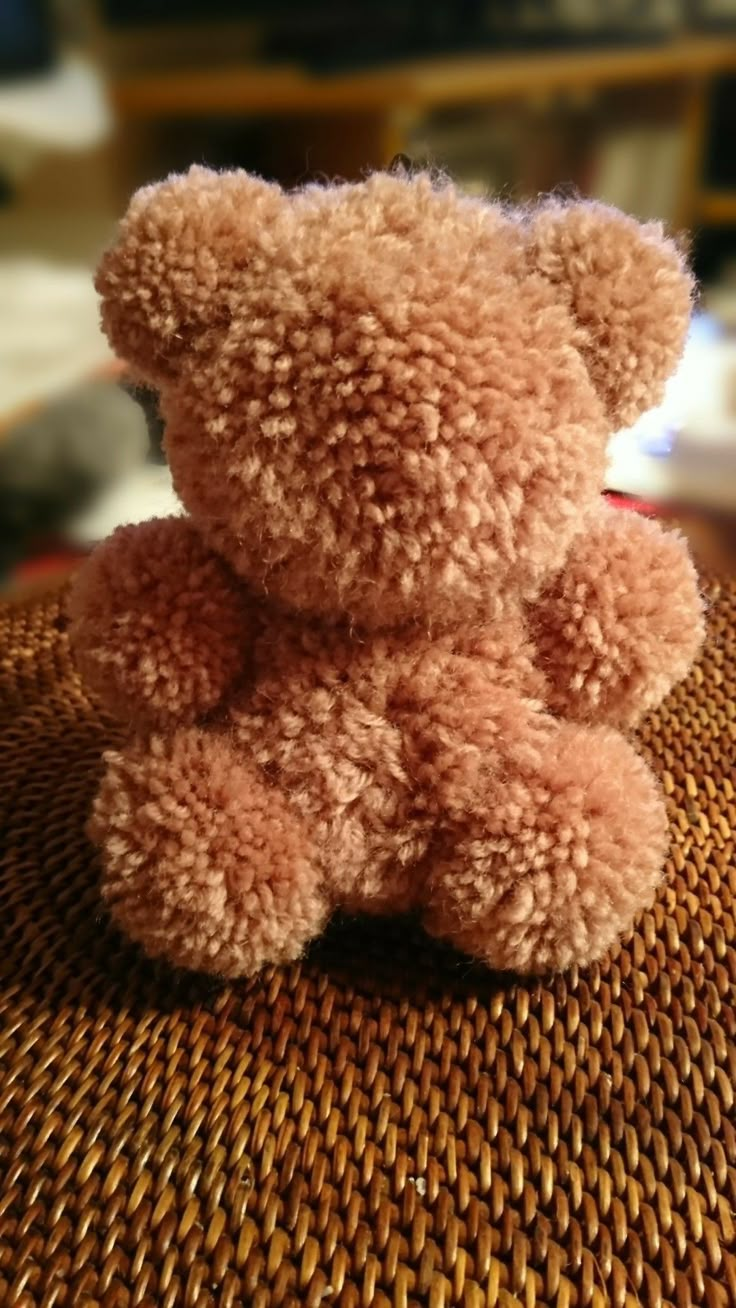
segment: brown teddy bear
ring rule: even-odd
[[[335,908],[376,913],[419,910],[428,930],[499,968],[544,971],[598,958],[654,894],[667,848],[666,817],[656,781],[623,734],[687,671],[702,638],[702,606],[683,540],[638,516],[608,507],[601,494],[607,437],[658,401],[684,345],[693,287],[678,250],[660,232],[599,204],[550,201],[522,211],[472,198],[428,175],[376,174],[357,184],[310,186],[293,195],[246,173],[195,169],[138,192],[97,278],[107,336],[144,382],[159,388],[173,481],[188,515],[120,529],[87,562],[72,593],[72,637],[85,679],[132,730],[128,747],[108,755],[91,827],[104,859],[104,893],[114,917],[150,954],[231,977],[298,956]]]

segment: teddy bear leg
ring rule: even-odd
[[[515,764],[489,788],[485,813],[476,808],[473,818],[452,820],[441,835],[425,887],[425,923],[429,931],[498,969],[542,973],[597,960],[632,923],[636,913],[652,900],[666,852],[666,811],[654,776],[626,740],[612,729],[547,721],[541,750],[537,733],[532,767]]]
[[[89,832],[103,851],[103,893],[115,921],[152,956],[162,956],[180,966],[227,976],[248,975],[267,963],[295,959],[321,929],[328,914],[317,854],[302,820],[290,808],[287,800],[218,733],[188,727],[167,736],[157,736],[106,756],[107,768],[95,804]]]

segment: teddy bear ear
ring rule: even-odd
[[[158,384],[176,374],[180,362],[189,350],[217,334],[230,316],[223,293],[234,274],[259,253],[265,257],[276,248],[278,221],[289,203],[280,188],[240,170],[223,173],[196,166],[183,175],[172,175],[166,181],[142,188],[134,195],[115,241],[102,258],[94,281],[101,298],[102,325],[113,347],[144,380]]]
[[[689,323],[694,284],[678,246],[665,236],[660,223],[643,224],[613,208],[597,202],[548,201],[529,216],[529,243],[533,264],[555,287],[570,309],[578,327],[578,345],[614,429],[628,425],[661,400],[665,384],[681,358]]]

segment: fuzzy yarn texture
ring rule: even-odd
[[[601,204],[552,200],[523,211],[465,196],[447,181],[422,174],[376,174],[361,183],[306,187],[293,195],[246,173],[195,169],[137,193],[97,276],[109,340],[145,384],[159,388],[168,460],[187,516],[120,530],[93,553],[71,596],[71,636],[81,670],[106,705],[131,727],[129,745],[109,755],[90,830],[103,855],[103,894],[117,922],[149,952],[188,966],[234,976],[300,954],[334,908],[379,913],[415,909],[430,930],[500,968],[544,971],[598,958],[653,896],[667,846],[664,808],[653,777],[618,728],[630,728],[686,672],[703,638],[703,614],[695,574],[682,538],[603,504],[605,443],[612,429],[657,403],[685,342],[693,286],[680,252],[656,224],[643,225]]]

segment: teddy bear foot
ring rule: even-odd
[[[152,956],[163,956],[177,965],[230,977],[253,973],[267,962],[294,960],[325,923],[328,908],[320,884],[319,864],[308,833],[281,793],[233,751],[224,736],[188,728],[166,736],[157,736],[106,756],[107,770],[97,797],[90,826],[93,839],[102,847],[104,870],[103,893],[115,921]]]
[[[540,974],[599,959],[653,897],[666,852],[666,812],[657,784],[645,763],[623,737],[608,728],[587,728],[564,722],[555,727],[536,776],[508,778],[497,800],[489,800],[488,820],[468,826],[460,836],[451,837],[428,875],[425,894],[425,923],[429,931],[498,969]]]

